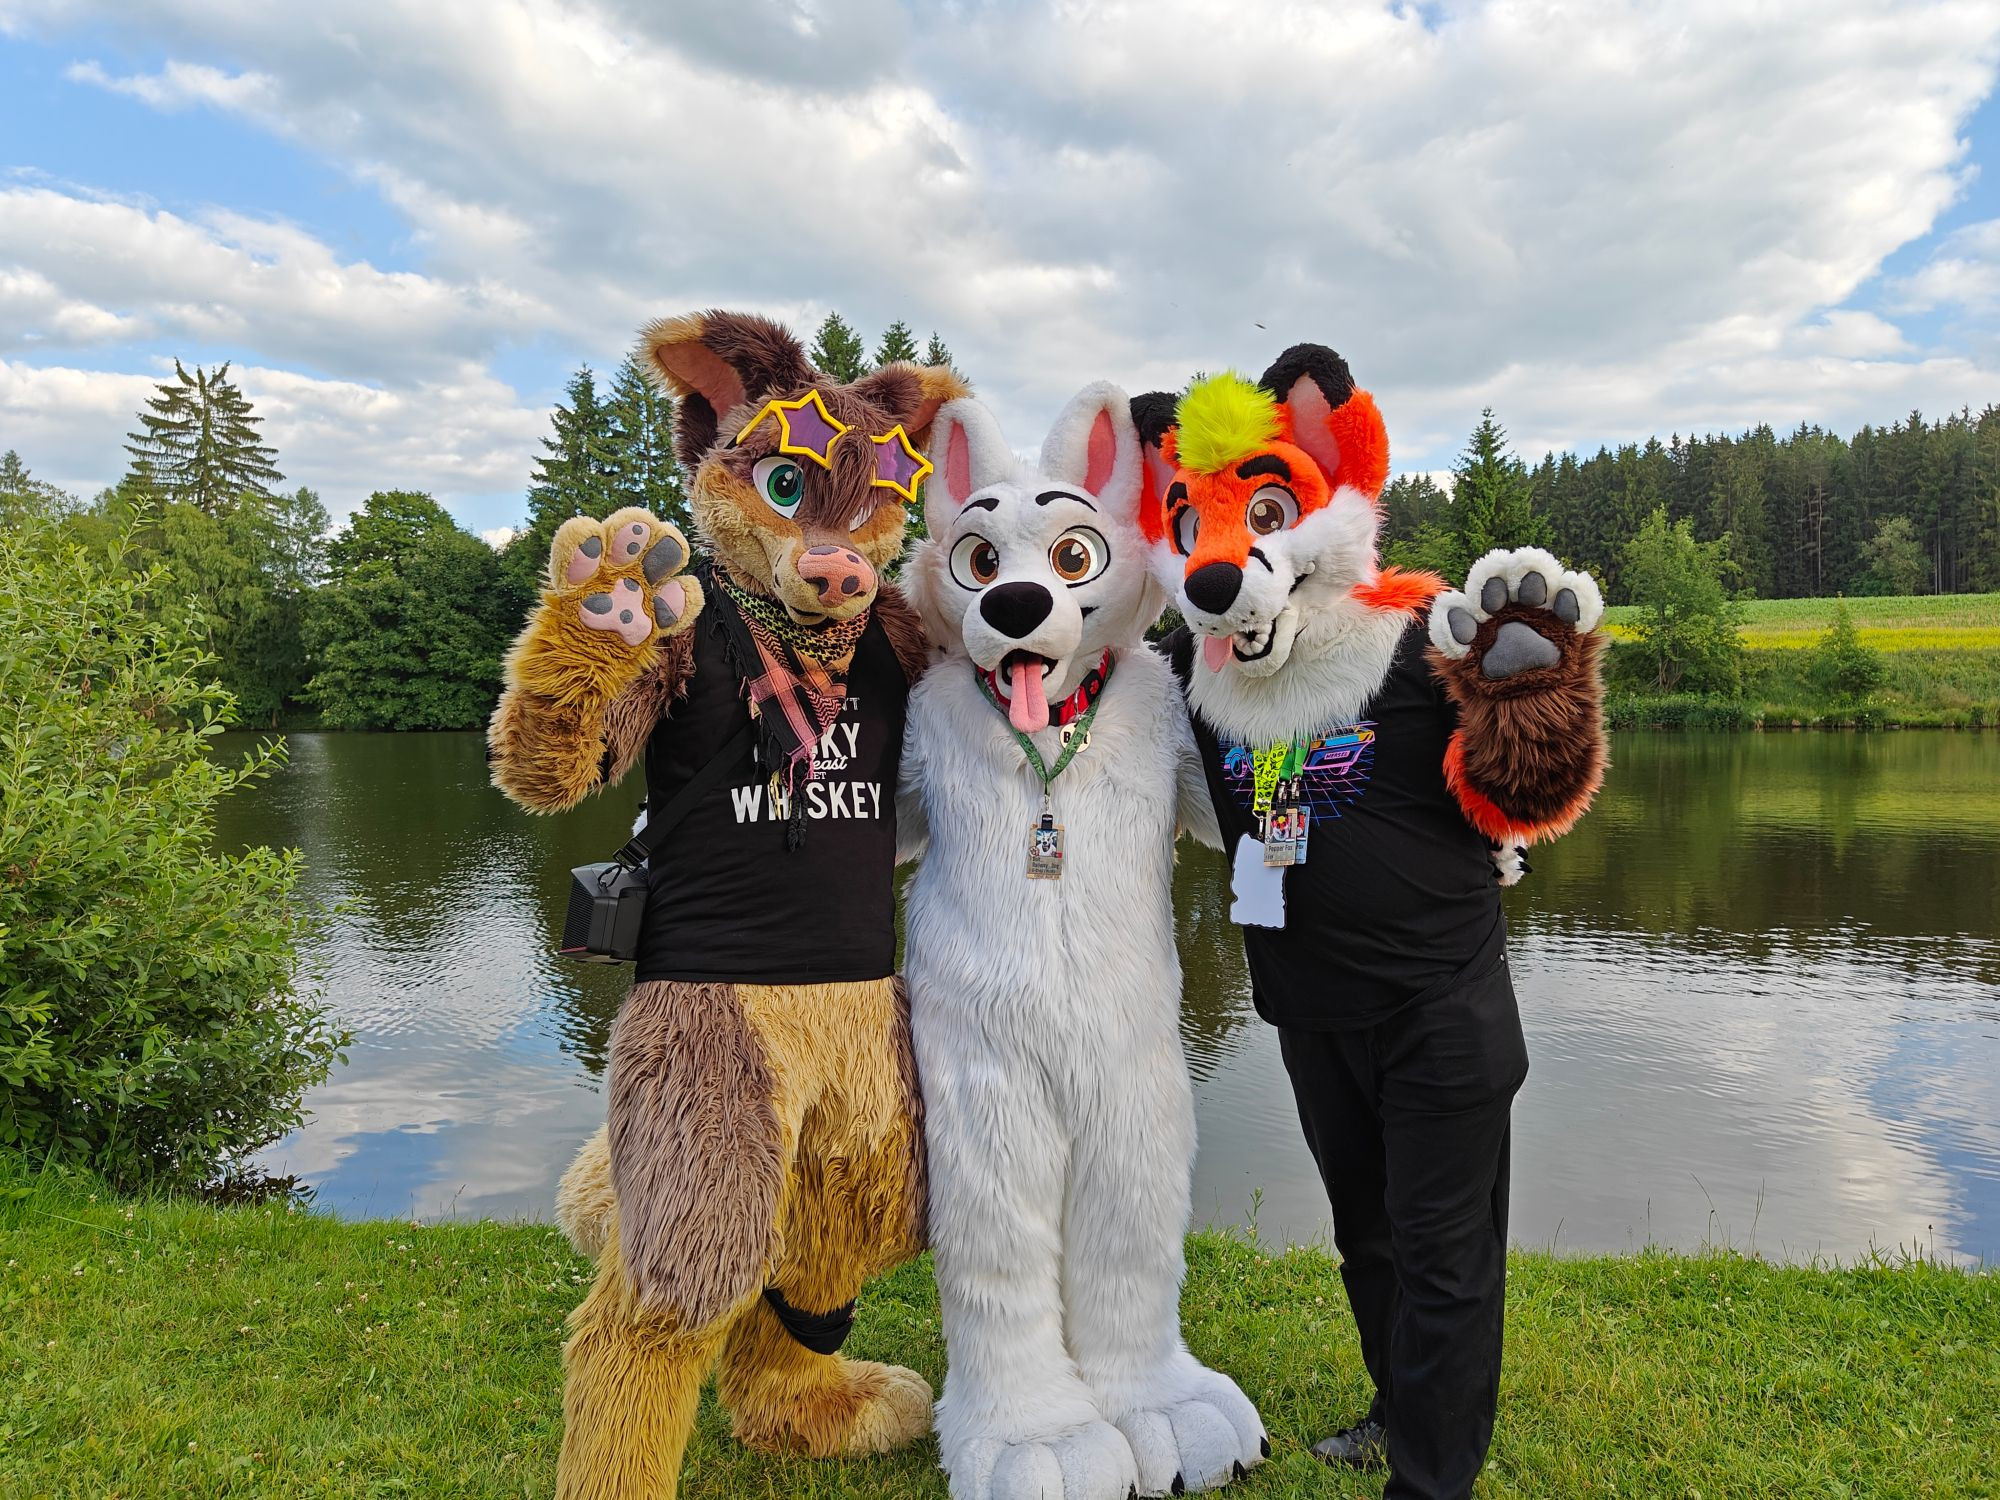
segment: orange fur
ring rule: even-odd
[[[1529,841],[1527,831],[1516,828],[1501,809],[1470,784],[1465,772],[1463,733],[1455,732],[1448,744],[1443,763],[1446,784],[1468,821],[1480,832],[1489,838],[1502,843]]]
[[[1429,572],[1388,567],[1381,570],[1373,580],[1354,586],[1352,596],[1370,609],[1415,615],[1447,586],[1442,578]]]

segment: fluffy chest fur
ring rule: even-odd
[[[1087,1025],[1098,1006],[1078,1006],[1078,994],[1116,995],[1170,1015],[1179,997],[1170,894],[1177,809],[1176,770],[1188,734],[1171,673],[1156,653],[1142,647],[1120,653],[1091,727],[1089,743],[1052,784],[1053,813],[1064,830],[1064,872],[1060,880],[1029,880],[1025,873],[1031,830],[1041,809],[1042,791],[1006,721],[980,691],[966,657],[955,655],[931,669],[911,696],[903,779],[922,803],[929,827],[929,848],[907,891],[908,969],[917,1005],[928,1007],[1053,1007]],[[1047,766],[1061,754],[1059,730],[1033,736]]]
[[[1254,744],[1307,736],[1340,724],[1355,722],[1384,681],[1410,617],[1402,611],[1376,609],[1350,597],[1323,602],[1304,617],[1290,657],[1278,671],[1263,677],[1248,676],[1231,663],[1214,672],[1197,655],[1190,676],[1188,700],[1210,726],[1231,739]]]

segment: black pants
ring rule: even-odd
[[[1343,1278],[1376,1394],[1370,1415],[1386,1425],[1392,1474],[1383,1500],[1460,1500],[1469,1495],[1491,1441],[1502,1356],[1510,1107],[1529,1065],[1505,956],[1480,973],[1365,1029],[1333,1032],[1280,1029],[1281,1048],[1306,1136],[1329,1194]]]

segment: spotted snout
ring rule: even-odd
[[[816,591],[823,607],[830,609],[871,598],[878,588],[877,574],[870,562],[859,552],[847,547],[826,545],[810,547],[800,555],[796,567],[797,575]]]

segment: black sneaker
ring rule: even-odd
[[[1370,1470],[1386,1467],[1388,1456],[1385,1426],[1371,1419],[1365,1419],[1316,1443],[1311,1450],[1315,1456],[1330,1464],[1343,1464],[1357,1469]]]

